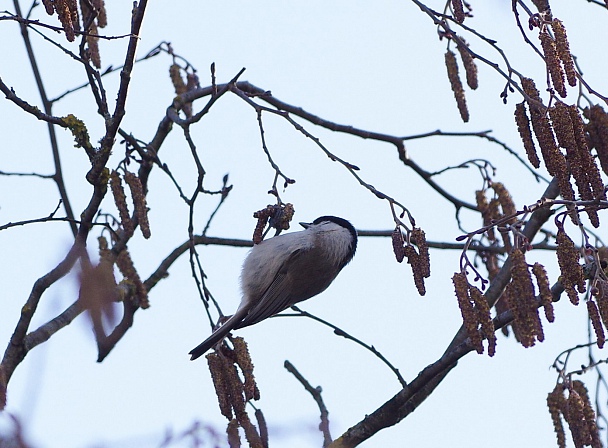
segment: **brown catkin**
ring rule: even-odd
[[[516,104],[515,112],[515,119],[520,137],[521,138],[529,161],[535,168],[539,168],[540,163],[532,137],[532,134],[530,126],[530,122],[527,115],[525,104],[525,102]]]
[[[148,297],[147,290],[134,266],[133,262],[126,246],[119,254],[116,260],[116,264],[124,278],[131,282],[135,287],[135,296],[138,306],[143,309],[147,309],[150,305]]]
[[[595,105],[584,110],[584,116],[588,119],[588,123],[585,125],[585,129],[588,140],[589,147],[595,149],[603,171],[608,175],[608,115],[600,105]]]
[[[110,185],[116,206],[119,212],[120,221],[126,235],[129,236],[133,235],[134,227],[133,222],[130,217],[125,194],[121,179],[117,171],[112,170],[110,177]]]
[[[555,43],[546,30],[544,30],[538,35],[542,46],[546,65],[554,87],[558,94],[563,98],[567,95],[565,84],[565,77],[561,62],[558,57],[557,49]]]
[[[594,198],[606,199],[605,186],[602,181],[600,172],[589,149],[585,135],[585,127],[577,105],[571,105],[567,107],[571,118],[576,143],[579,152],[580,162],[583,169],[587,174],[588,180],[592,189]]]
[[[412,230],[410,237],[411,242],[417,246],[419,255],[418,262],[421,277],[427,278],[430,277],[430,256],[426,239],[424,231],[420,228],[414,227]]]
[[[240,437],[238,429],[240,425],[236,419],[232,419],[228,424],[226,432],[227,432],[227,440],[230,448],[239,448],[242,446]]]
[[[566,448],[566,438],[562,420],[561,418],[562,410],[565,406],[565,398],[563,393],[564,389],[562,383],[556,385],[553,391],[548,394],[547,399],[547,405],[550,413],[557,439],[558,448]]]
[[[176,64],[172,64],[169,69],[170,78],[175,90],[175,94],[179,95],[187,91],[187,87],[181,75],[181,67]]]
[[[421,296],[425,296],[426,292],[424,281],[425,276],[424,261],[421,260],[420,254],[416,251],[412,245],[408,245],[404,247],[405,258],[407,258],[408,262],[411,266],[412,271],[416,288]]]
[[[599,278],[596,282],[596,286],[597,290],[596,294],[596,299],[602,321],[605,327],[608,328],[608,281]]]
[[[98,42],[99,38],[97,36],[98,31],[96,26],[94,22],[90,27],[89,32],[90,33],[87,37],[87,41],[88,49],[90,55],[91,61],[96,68],[100,69],[102,64],[101,65],[101,61]]]
[[[579,395],[583,403],[583,412],[585,420],[587,424],[587,429],[590,436],[590,440],[587,440],[587,444],[594,448],[602,448],[603,446],[600,440],[599,433],[599,429],[596,423],[596,415],[590,400],[587,388],[584,383],[578,380],[572,381],[572,387]]]
[[[482,336],[478,328],[479,324],[478,320],[478,316],[470,297],[469,290],[469,285],[465,274],[461,272],[454,274],[452,278],[458,303],[463,319],[463,323],[472,346],[480,355],[484,350],[482,342]]]
[[[115,258],[112,251],[109,248],[107,239],[103,236],[98,237],[99,257],[100,258],[99,263],[95,269],[99,271],[99,275],[106,290],[108,295],[113,296],[116,300],[116,281],[114,275],[114,268]]]
[[[557,251],[558,262],[561,272],[560,280],[566,291],[570,300],[574,305],[578,305],[579,301],[578,294],[575,288],[575,285],[580,293],[585,292],[585,282],[583,269],[579,262],[580,255],[573,242],[563,229],[563,227],[559,227],[556,238],[558,246]]]
[[[568,83],[572,87],[576,86],[576,73],[572,56],[570,50],[566,31],[562,22],[558,19],[554,18],[552,22],[552,26],[554,33],[557,53],[563,65]]]
[[[487,299],[479,289],[473,286],[472,285],[469,289],[470,296],[475,308],[482,335],[488,342],[488,354],[490,357],[494,356],[496,349],[496,341],[495,328],[491,316],[489,305]]]
[[[538,91],[533,80],[529,78],[522,78],[521,81],[524,92],[530,97],[528,101],[530,109],[530,115],[533,129],[539,144],[545,165],[550,175],[557,177],[561,195],[565,199],[570,200],[574,200],[574,192],[570,183],[570,175],[564,155],[559,150],[556,144],[553,132],[546,114],[547,108],[543,105]]]
[[[558,100],[553,108],[549,109],[554,129],[560,146],[566,149],[566,157],[568,164],[569,171],[574,179],[580,196],[584,200],[591,200],[593,197],[586,170],[582,166],[580,154],[577,144],[574,130],[568,106]],[[597,215],[592,212],[590,215],[591,221],[595,224],[599,225],[599,221],[597,221]],[[575,214],[570,214],[576,224],[577,219]]]
[[[453,92],[461,118],[465,122],[469,122],[469,112],[466,104],[466,100],[463,87],[458,72],[458,66],[455,54],[449,50],[445,54],[445,63],[451,88]]]
[[[270,215],[269,215],[264,211],[253,213],[258,220],[255,227],[252,239],[254,244],[258,244],[262,242],[264,235],[263,235],[265,227]],[[257,213],[257,217],[256,214]]]
[[[126,171],[124,175],[125,180],[129,186],[135,211],[134,212],[138,219],[140,229],[144,238],[149,239],[151,235],[150,227],[148,217],[148,213],[146,199],[140,179],[134,174],[128,171]]]
[[[556,101],[556,103],[553,107],[549,108],[549,112],[556,137],[560,146],[568,150],[571,150],[576,147],[576,143],[571,119],[568,110],[568,106],[564,103],[560,101]],[[572,157],[568,153],[568,162],[572,164]]]
[[[462,0],[451,0],[452,7],[454,15],[455,20],[459,23],[463,23],[465,16],[463,4]]]
[[[530,272],[523,253],[520,249],[514,249],[510,256],[512,265],[511,272],[512,281],[511,282],[511,299],[514,307],[513,311],[520,331],[521,342],[524,347],[530,347],[534,345],[536,339],[541,343],[544,339],[544,335],[536,303],[534,288]]]
[[[506,188],[503,183],[497,182],[493,182],[492,187],[495,192],[497,196],[503,212],[504,217],[510,217],[507,223],[511,224],[515,223],[517,210],[511,195]]]
[[[533,347],[535,344],[535,340],[534,336],[527,325],[525,320],[520,318],[515,318],[511,324],[514,335],[519,343],[526,348]],[[513,310],[515,315],[515,310],[517,310],[517,298],[512,291],[512,282],[507,285],[506,291],[508,291],[507,297],[509,306],[509,309]]]
[[[234,348],[235,359],[243,374],[244,380],[244,387],[245,399],[248,401],[252,399],[256,400],[260,400],[260,393],[253,373],[254,367],[249,353],[247,344],[242,337],[233,337],[232,341]]]
[[[53,0],[42,0],[42,2],[48,15],[53,15],[55,11],[54,7],[54,3]]]
[[[507,224],[514,224],[517,219],[516,214],[517,210],[510,194],[503,184],[499,182],[492,183],[492,187],[495,192],[502,211],[500,218],[507,218],[508,216]],[[511,238],[511,233],[508,229],[503,227],[504,228],[499,228],[503,242],[506,251],[511,251],[512,247]]]
[[[89,34],[87,37],[87,45],[89,48],[89,54],[91,57],[91,61],[96,68],[101,68],[101,56],[99,52],[99,39],[97,36],[97,27],[94,23],[89,30]]]
[[[259,435],[255,427],[249,418],[248,414],[244,411],[239,414],[237,414],[237,418],[241,427],[243,428],[248,444],[252,448],[265,448]]]
[[[572,436],[574,443],[576,447],[582,447],[591,441],[591,437],[588,428],[587,422],[585,421],[584,408],[584,403],[577,391],[573,389],[569,389],[569,396],[567,400],[568,417],[567,420]]]
[[[279,225],[281,230],[287,230],[290,228],[290,224],[295,213],[295,209],[292,203],[285,203],[280,209],[280,214]]]
[[[241,415],[245,413],[245,408],[246,404],[243,392],[243,384],[240,378],[236,367],[230,359],[220,355],[220,358],[223,364],[222,369],[223,375],[223,379],[225,382],[230,404],[235,415],[240,423]]]
[[[68,7],[70,11],[71,15],[71,20],[75,31],[80,31],[79,15],[78,10],[78,1],[76,0],[68,0]]]
[[[395,256],[398,263],[401,263],[405,257],[404,242],[403,236],[400,229],[397,227],[392,233],[391,237],[393,250]]]
[[[66,37],[69,42],[73,42],[75,39],[75,30],[72,13],[70,9],[70,4],[69,0],[54,0],[54,6],[65,33]]]
[[[218,400],[218,402],[222,415],[231,421],[233,417],[228,385],[226,383],[226,378],[224,372],[224,363],[220,355],[213,353],[209,353],[206,357],[214,386]]]
[[[498,208],[499,202],[493,199],[489,203],[484,190],[477,190],[476,193],[476,198],[477,208],[481,213],[483,221],[483,226],[486,227],[491,226],[493,220],[499,218],[499,213]],[[487,236],[490,241],[495,241],[496,239],[494,227],[489,227],[486,232]]]
[[[88,55],[93,65],[97,68],[101,68],[101,62],[98,41],[99,39],[97,35],[98,33],[97,23],[92,19],[94,12],[90,8],[90,2],[80,0],[80,5],[83,17],[83,24],[88,25],[88,29],[84,30],[88,33],[86,38],[88,50]]]
[[[253,213],[253,217],[258,220],[253,236],[253,240],[254,244],[258,244],[263,240],[265,227],[269,220],[272,226],[277,229],[284,230],[289,229],[291,221],[295,213],[295,209],[292,203],[285,203],[287,204],[275,205],[268,205],[265,209],[259,210]]]
[[[548,322],[554,322],[554,318],[553,299],[547,274],[545,268],[540,263],[536,262],[531,269],[536,279],[539,291],[542,306],[544,307],[545,316]]]
[[[457,42],[457,48],[461,57],[465,71],[466,76],[467,84],[472,90],[476,90],[478,87],[478,70],[473,57],[469,51],[468,46],[462,38],[463,45]]]
[[[101,28],[103,28],[107,26],[107,14],[104,0],[92,0],[92,3],[94,7],[97,11],[97,25]]]
[[[600,316],[599,311],[595,302],[591,299],[587,301],[587,308],[588,314],[596,335],[597,344],[600,349],[603,348],[605,341],[605,335],[604,330]]]
[[[606,199],[605,189],[600,172],[593,157],[590,152],[585,135],[584,129],[584,125],[577,106],[571,105],[566,108],[571,121],[573,134],[576,146],[577,156],[577,160],[585,182],[584,193],[579,190],[582,199]],[[587,206],[585,209],[590,221],[594,227],[598,228],[600,224],[597,208],[592,206]]]
[[[537,8],[540,13],[542,13],[546,11],[550,11],[550,7],[549,2],[548,0],[532,0],[532,2]]]

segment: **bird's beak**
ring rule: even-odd
[[[300,222],[299,224],[306,229],[311,226],[311,223]]]

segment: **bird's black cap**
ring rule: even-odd
[[[354,256],[357,247],[357,243],[358,239],[356,230],[352,224],[347,220],[339,217],[333,216],[321,216],[313,221],[313,225],[322,223],[323,222],[332,222],[341,226],[345,228],[350,232],[352,237],[351,250],[350,256],[345,260],[344,264],[348,263]]]

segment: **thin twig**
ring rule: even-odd
[[[363,347],[372,353],[382,361],[394,373],[402,387],[407,387],[407,384],[397,368],[384,357],[373,345],[369,345],[357,338],[351,335],[335,325],[332,324],[323,319],[303,310],[296,306],[290,307],[298,314],[293,314],[287,313],[283,314],[279,314],[273,317],[286,317],[290,316],[303,317],[307,317],[333,329],[335,334],[344,338],[352,341]]]
[[[52,125],[56,124],[63,127],[67,127],[63,120],[53,116],[52,111],[52,104],[49,100],[43,80],[28,32],[28,26],[22,23],[20,25],[21,34],[26,48],[27,54],[41,99],[44,111],[44,114],[34,107],[17,97],[12,89],[7,97],[28,112],[47,122],[47,125],[53,158],[55,173],[53,177],[58,189],[66,215],[69,219],[74,220],[75,216],[71,204],[64,181],[63,173],[55,127]],[[22,16],[19,0],[12,0],[18,17]],[[78,231],[76,226],[72,221],[70,227],[72,233],[75,237]],[[6,93],[4,84],[0,79],[0,90]]]
[[[319,386],[313,387],[295,367],[289,360],[285,360],[284,365],[285,369],[294,375],[294,376],[304,387],[311,395],[317,404],[321,413],[320,417],[321,421],[319,427],[324,436],[323,446],[324,448],[330,445],[332,441],[329,426],[329,420],[328,415],[329,413],[322,397],[322,388]]]
[[[22,25],[26,25],[34,28],[35,26],[48,29],[60,33],[61,33],[65,30],[61,27],[55,26],[44,23],[37,19],[33,20],[18,15],[14,15],[9,11],[3,10],[5,11],[0,11],[0,14],[8,14],[5,16],[0,16],[0,21],[15,21]],[[95,37],[104,40],[113,40],[127,38],[133,36],[130,34],[111,36],[90,33],[75,29],[73,34],[88,37]]]

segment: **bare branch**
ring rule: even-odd
[[[285,359],[284,365],[285,369],[294,375],[294,376],[304,387],[311,395],[317,404],[321,413],[321,422],[319,426],[324,438],[323,447],[327,447],[331,444],[332,440],[329,428],[329,422],[328,415],[329,413],[326,407],[321,394],[323,389],[319,386],[313,387],[295,367],[292,363]]]

